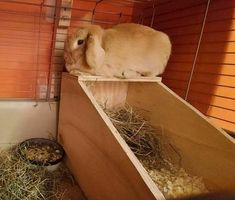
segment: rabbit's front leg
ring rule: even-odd
[[[104,50],[101,46],[101,42],[98,38],[97,36],[93,35],[89,35],[87,42],[86,57],[87,62],[90,67],[93,68],[97,69],[101,67],[103,63],[105,55],[105,51]]]

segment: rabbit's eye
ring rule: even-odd
[[[78,40],[77,43],[79,45],[83,44],[84,40]]]

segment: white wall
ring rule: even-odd
[[[58,108],[57,107],[58,103],[54,102],[39,102],[36,107],[34,102],[27,102],[5,101],[0,101],[0,146],[8,145],[12,143],[16,143],[32,137],[48,137],[50,133],[54,136],[56,135],[57,117],[57,112]]]

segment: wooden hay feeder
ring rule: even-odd
[[[180,162],[183,168],[192,174],[203,178],[207,188],[213,191],[224,191],[234,190],[235,186],[235,147],[234,140],[223,131],[217,128],[212,124],[199,112],[176,95],[163,84],[159,81],[147,79],[139,80],[132,80],[100,79],[91,78],[85,79],[74,77],[64,73],[62,80],[61,101],[60,105],[59,126],[59,139],[65,150],[67,155],[67,161],[75,177],[89,200],[140,200],[165,199],[137,158],[127,145],[102,109],[99,103],[102,103],[109,107],[115,107],[122,106],[126,103],[141,110],[144,117],[149,120],[152,125],[164,127],[164,134],[168,141],[180,155]]]

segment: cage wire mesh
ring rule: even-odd
[[[97,24],[103,27],[109,27],[118,23],[133,22],[151,26],[153,23],[155,7],[155,0],[78,0],[74,1],[70,0],[0,0],[0,7],[1,27],[0,34],[0,99],[7,99],[14,100],[19,99],[38,100],[53,100],[59,98],[61,74],[64,69],[63,51],[64,45],[64,41],[69,33],[75,30],[80,24]]]

